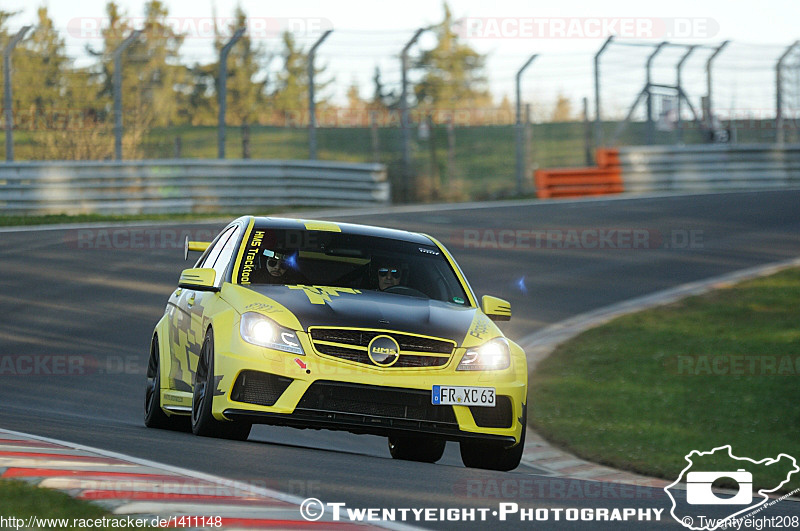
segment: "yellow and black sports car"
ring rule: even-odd
[[[184,270],[153,333],[147,376],[145,423],[149,427],[178,429],[189,422],[194,434],[246,440],[253,423],[338,430],[387,436],[393,458],[430,462],[440,460],[447,440],[458,441],[465,466],[509,471],[519,464],[524,443],[527,381],[526,360],[522,348],[505,338],[494,322],[511,318],[510,304],[486,295],[479,303],[451,254],[431,236],[389,229],[340,223],[245,216],[231,222],[211,243],[186,241],[186,251],[204,251],[193,269]]]

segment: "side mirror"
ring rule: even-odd
[[[184,243],[184,260],[188,260],[188,254],[190,251],[199,252],[203,252],[210,246],[210,242],[190,241],[188,235],[186,235]]]
[[[211,268],[192,268],[182,271],[178,285],[182,288],[188,288],[203,291],[216,291],[220,290],[214,284],[216,275],[216,271]]]
[[[499,298],[488,295],[484,295],[481,300],[481,308],[484,314],[494,321],[509,321],[511,317],[511,307],[509,302]]]

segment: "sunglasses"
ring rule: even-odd
[[[393,278],[398,279],[400,278],[401,274],[399,270],[395,269],[382,268],[378,270],[378,273],[380,277],[385,277],[390,274]]]
[[[287,266],[283,260],[276,259],[274,258],[270,258],[267,262],[268,266],[273,268],[277,266],[281,269],[287,269]]]

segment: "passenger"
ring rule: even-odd
[[[388,265],[378,269],[378,288],[380,291],[384,291],[394,286],[400,285],[401,272],[400,268]]]

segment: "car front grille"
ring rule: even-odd
[[[258,405],[267,406],[272,406],[289,386],[293,380],[289,378],[263,372],[248,370],[240,372],[231,392],[231,400]]]
[[[324,416],[339,414],[360,415],[365,423],[378,423],[384,420],[423,422],[428,423],[436,423],[458,427],[452,406],[439,406],[431,404],[431,391],[395,388],[357,384],[319,381],[310,385],[297,406],[296,411],[315,412]]]
[[[399,360],[387,369],[404,368],[437,367],[446,366],[449,362],[455,347],[455,341],[445,339],[422,337],[409,334],[379,330],[332,328],[320,328],[312,327],[309,331],[315,350],[320,354],[338,358],[370,366],[377,367],[369,357],[367,350],[369,344],[376,336],[385,335],[392,337],[398,344],[400,348]]]

